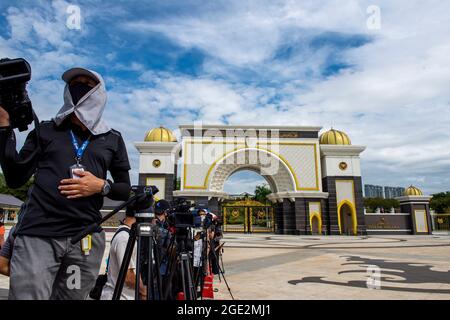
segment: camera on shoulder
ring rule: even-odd
[[[28,127],[34,120],[33,115],[32,104],[28,96],[26,88],[27,83],[31,78],[31,68],[29,63],[23,58],[13,59],[5,58],[0,60],[0,104],[8,113],[10,117],[10,125],[13,129],[17,128],[21,131],[26,131]]]

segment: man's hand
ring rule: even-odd
[[[65,179],[60,182],[61,184],[58,188],[63,196],[67,196],[68,199],[74,199],[84,197],[88,197],[95,194],[102,192],[105,180],[98,178],[91,173],[87,171],[75,170],[75,174],[81,178],[77,179]]]
[[[8,127],[10,125],[9,116],[8,112],[2,107],[0,105],[0,127]]]

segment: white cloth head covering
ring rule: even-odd
[[[110,131],[110,128],[101,118],[105,108],[107,100],[106,90],[103,78],[97,72],[81,68],[72,68],[63,74],[62,78],[66,83],[64,91],[64,104],[53,120],[59,126],[70,114],[74,113],[77,117],[89,130],[94,135],[98,135]],[[69,82],[77,75],[87,75],[97,80],[98,84],[92,89],[74,105],[69,89]]]

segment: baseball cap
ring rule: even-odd
[[[63,73],[62,78],[66,83],[70,83],[71,80],[77,76],[81,76],[81,75],[90,77],[91,78],[97,81],[99,81],[97,75],[95,74],[91,71],[84,68],[79,67],[75,67],[68,70]]]

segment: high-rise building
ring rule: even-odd
[[[386,199],[389,199],[397,197],[403,196],[405,189],[406,188],[400,187],[393,187],[385,186],[384,189],[384,194]]]
[[[384,198],[383,188],[382,186],[366,184],[365,186],[364,184],[364,196],[367,198]]]

